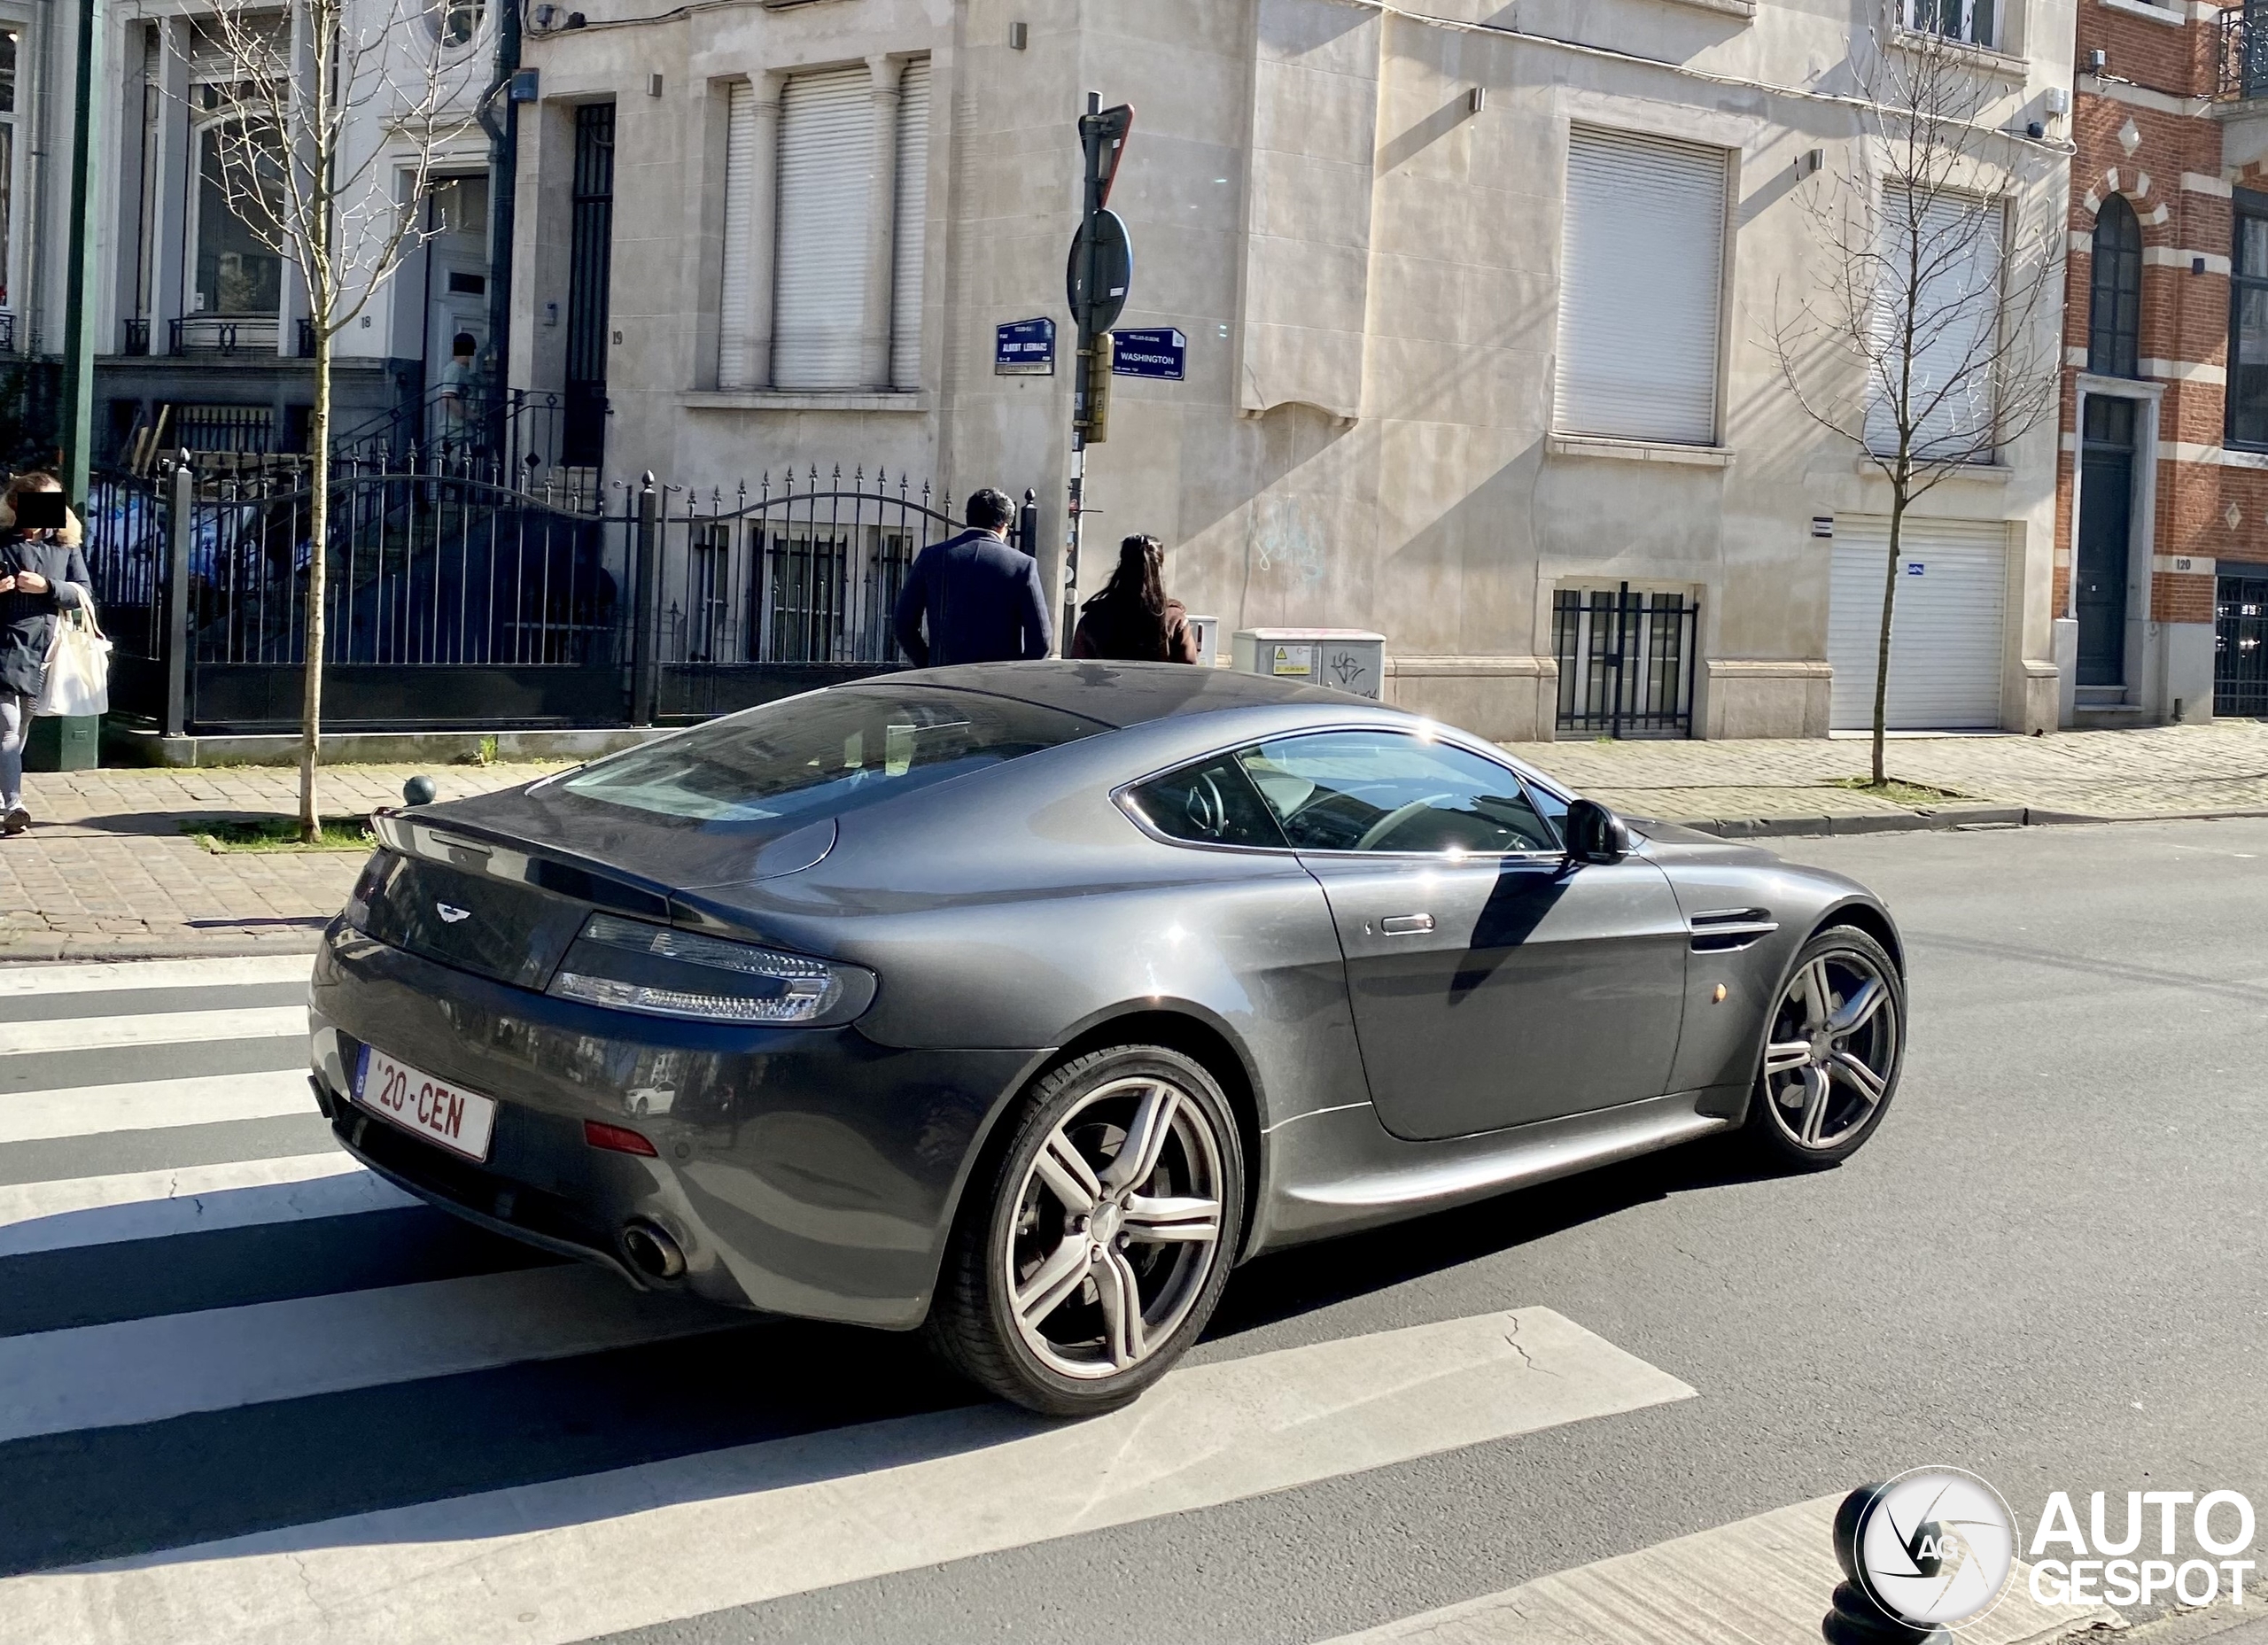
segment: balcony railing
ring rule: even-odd
[[[2222,100],[2249,99],[2268,97],[2268,6],[2255,4],[2225,9],[2219,17],[2216,96]]]
[[[145,316],[125,318],[122,322],[123,334],[120,353],[126,356],[146,356],[150,353],[151,320]]]
[[[16,351],[16,335],[15,316],[12,311],[0,310],[0,354],[13,354]]]
[[[277,351],[278,322],[274,316],[227,317],[199,314],[171,321],[168,353],[174,355],[202,354],[274,356]]]

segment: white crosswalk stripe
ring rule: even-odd
[[[303,954],[113,963],[98,962],[0,967],[0,998],[63,996],[88,992],[176,989],[204,989],[307,982],[313,967],[309,955]]]
[[[1694,1389],[1544,1307],[1523,1307],[1183,1367],[1123,1413],[1084,1424],[1052,1424],[990,1403],[932,1413],[922,1397],[816,1432],[743,1444],[625,1439],[611,1462],[550,1467],[539,1413],[480,1438],[477,1460],[431,1458],[435,1488],[419,1490],[423,1421],[364,1430],[356,1401],[404,1393],[418,1413],[447,1411],[478,1382],[503,1410],[550,1398],[579,1413],[587,1393],[537,1393],[540,1362],[613,1363],[647,1421],[667,1424],[677,1383],[645,1384],[636,1354],[725,1355],[718,1366],[764,1363],[787,1326],[703,1341],[751,1317],[633,1292],[616,1276],[576,1263],[525,1266],[336,1152],[307,1152],[320,1129],[272,1157],[229,1158],[230,1122],[314,1113],[303,1071],[118,1082],[118,1073],[163,1068],[166,1046],[305,1033],[301,1007],[242,1009],[242,989],[290,980],[267,958],[257,967],[49,967],[60,1001],[146,989],[158,1011],[38,1019],[34,972],[0,972],[20,1020],[0,1024],[0,1052],[59,1053],[39,1090],[0,1097],[0,1501],[42,1492],[37,1515],[0,1516],[0,1640],[70,1645],[265,1641],[291,1645],[570,1641],[1200,1509],[1468,1447],[1692,1398]],[[123,1501],[145,1446],[155,1462],[157,1499],[128,1531],[70,1523],[72,1492],[96,1477]],[[361,1453],[383,1457],[377,1495],[324,1495],[326,1476]],[[40,1475],[58,1442],[105,1461]],[[214,1269],[248,1240],[260,1242],[260,1268]],[[181,1484],[181,1446],[202,1458],[204,1486]],[[361,1229],[426,1227],[394,1250]],[[305,1448],[311,1422],[340,1449],[331,1460]],[[326,1277],[343,1250],[359,1253],[353,1276]],[[216,1230],[247,1230],[242,1241],[183,1239]]]

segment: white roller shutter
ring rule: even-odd
[[[1892,631],[1891,667],[1886,705],[1887,727],[1895,730],[1989,729],[2000,726],[2008,532],[2002,523],[1907,519],[1904,526]],[[1887,517],[1836,516],[1828,658],[1833,668],[1831,724],[1837,731],[1871,728],[1889,527]]]
[[[1719,149],[1578,127],[1570,133],[1555,400],[1555,427],[1565,432],[1698,444],[1714,443],[1727,178],[1726,153]]]
[[[1994,353],[1997,349],[2004,212],[1999,202],[1955,194],[1925,198],[1910,213],[1904,194],[1885,195],[1884,286],[1873,315],[1880,375],[1868,411],[1867,431],[1869,448],[1887,455],[1897,449],[1897,427],[1892,384],[1904,364],[1898,340],[1910,306],[1916,337],[1907,392],[1916,453],[1924,455],[1956,455],[1988,462],[1992,454]]]
[[[891,361],[891,383],[899,391],[920,387],[922,305],[925,261],[931,96],[931,61],[926,57],[907,61],[902,74],[895,172],[897,176]]]
[[[860,388],[869,183],[874,136],[869,72],[862,66],[793,77],[785,85],[781,118],[773,364],[774,386],[787,390]]]
[[[723,266],[720,289],[718,386],[726,390],[757,387],[750,351],[751,329],[754,174],[752,169],[757,136],[756,94],[750,81],[737,81],[729,89],[723,226]]]

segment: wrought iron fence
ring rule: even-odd
[[[1557,726],[1560,730],[1620,736],[1691,736],[1698,615],[1697,602],[1678,593],[1633,592],[1626,583],[1616,588],[1561,589],[1555,601],[1555,641],[1558,664]]]
[[[2216,95],[2223,100],[2268,97],[2268,7],[2255,3],[2223,9],[2218,22]]]
[[[362,462],[493,463],[511,485],[539,490],[560,463],[563,408],[560,394],[512,388],[494,390],[477,385],[463,387],[443,386],[332,434],[333,453]]]
[[[2268,577],[2219,577],[2216,616],[2215,714],[2232,717],[2268,717]]]
[[[902,477],[819,471],[700,494],[646,481],[594,496],[571,495],[493,460],[427,461],[414,450],[406,459],[343,460],[333,470],[326,563],[325,721],[339,728],[486,728],[636,724],[703,718],[899,665],[891,625],[896,601],[915,554],[958,528],[925,485]],[[303,687],[313,495],[305,467],[215,465],[98,477],[88,500],[88,552],[97,598],[116,645],[113,708],[174,732],[274,731],[297,725]]]

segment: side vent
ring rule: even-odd
[[[1744,950],[1780,928],[1767,909],[1750,908],[1701,912],[1690,917],[1691,951],[1697,953],[1726,953]]]

